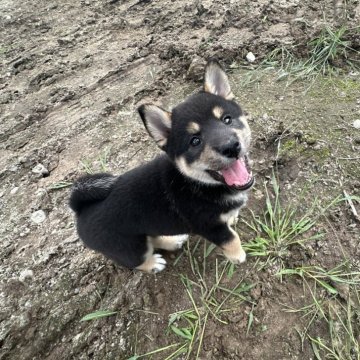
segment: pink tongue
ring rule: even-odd
[[[238,159],[240,160],[235,161],[230,167],[221,171],[227,185],[232,186],[232,185],[241,186],[246,184],[249,180],[250,175],[247,169],[246,168],[245,163],[243,159]]]

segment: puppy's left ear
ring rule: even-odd
[[[170,132],[171,128],[171,113],[164,110],[157,106],[149,104],[144,104],[139,107],[138,110],[145,127],[148,132],[155,141],[159,147],[163,150],[165,149]]]
[[[234,97],[233,93],[232,93],[228,78],[226,74],[217,60],[211,59],[207,64],[205,68],[204,85],[204,91],[216,95],[218,95],[228,100],[232,100]]]

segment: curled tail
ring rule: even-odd
[[[77,215],[79,215],[83,207],[90,204],[94,202],[104,200],[108,196],[112,189],[115,181],[117,177],[110,174],[104,173],[98,173],[100,174],[86,175],[78,179],[73,185],[69,203],[71,209],[75,211]]]

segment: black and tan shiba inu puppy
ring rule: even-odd
[[[227,258],[234,263],[243,263],[246,257],[238,235],[231,227],[238,215],[239,209],[247,202],[247,193],[255,181],[249,167],[248,153],[250,142],[250,131],[245,114],[234,100],[227,77],[217,61],[211,59],[206,66],[205,73],[204,90],[192,96],[169,112],[150,104],[140,106],[138,110],[146,128],[157,144],[165,153],[146,164],[119,176],[100,174],[84,176],[75,183],[71,194],[70,205],[77,215],[77,228],[80,237],[88,247],[98,251],[122,266],[153,272],[164,270],[166,262],[160,254],[154,254],[154,248],[173,250],[180,248],[187,239],[189,234],[198,234],[220,247]]]

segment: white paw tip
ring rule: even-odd
[[[243,251],[239,258],[239,263],[242,263],[246,261],[246,255],[245,251]]]
[[[166,265],[166,260],[162,257],[163,256],[159,254],[155,254],[153,255],[154,261],[154,265],[152,271],[154,273],[160,272],[160,271],[164,270],[164,269]]]

